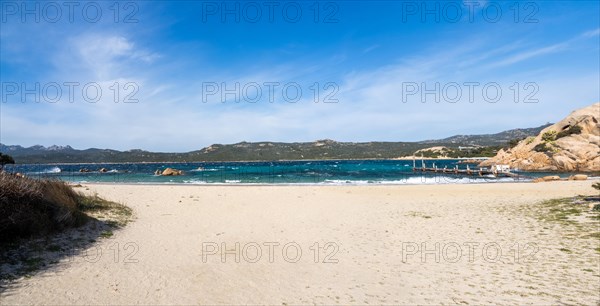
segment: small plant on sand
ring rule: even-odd
[[[113,232],[111,231],[105,231],[101,233],[100,236],[104,238],[109,238],[113,236]]]
[[[560,248],[559,250],[566,253],[570,253],[568,254],[572,253],[572,251],[566,248]]]

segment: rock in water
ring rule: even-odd
[[[551,171],[600,171],[600,101],[587,107],[575,111],[559,122],[548,127],[541,131],[539,135],[520,141],[518,145],[508,150],[501,149],[496,156],[481,163],[479,167],[487,167],[497,164],[507,164],[512,168],[517,168],[528,171],[538,171],[542,170]]]
[[[180,170],[170,168],[166,168],[162,173],[161,175],[166,176],[172,176],[181,175],[184,173]]]

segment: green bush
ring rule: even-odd
[[[544,152],[549,152],[551,150],[545,143],[541,143],[537,145],[533,148],[534,151],[539,152],[546,153]]]
[[[548,131],[550,132],[545,132],[542,136],[542,140],[545,142],[550,142],[555,140],[557,135],[557,132],[555,131]]]
[[[526,140],[526,144],[528,145],[532,143],[535,139],[535,137],[531,136],[529,137],[527,137]]]
[[[4,154],[0,152],[0,171],[2,171],[4,167],[4,165],[9,164],[14,164],[15,162],[13,158],[9,155]]]
[[[516,138],[518,139],[513,139],[508,142],[508,148],[513,148],[519,144],[522,140],[525,140],[522,138]]]
[[[581,134],[582,129],[580,126],[576,125],[570,127],[569,128],[562,131],[556,135],[556,139],[562,138],[568,136],[575,134]]]

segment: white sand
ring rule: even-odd
[[[594,249],[600,247],[600,241],[571,235],[561,224],[537,220],[521,210],[545,199],[594,193],[590,181],[582,182],[523,183],[416,186],[163,186],[89,185],[90,189],[108,199],[125,203],[135,210],[136,220],[110,238],[99,239],[90,250],[89,258],[80,254],[30,278],[21,278],[0,296],[0,304],[362,304],[484,304],[571,303],[594,304],[600,301],[600,254]],[[203,242],[206,249],[225,242],[227,250],[234,250],[221,261],[221,250],[206,253],[203,263]],[[414,247],[423,244],[433,251],[423,259]],[[240,263],[235,263],[235,242],[240,243]],[[255,258],[256,244],[261,247],[262,255],[256,263],[249,262]],[[269,263],[269,242],[278,244]],[[321,247],[316,263],[312,247],[316,242]],[[302,254],[297,262],[291,262],[296,257],[294,246],[300,247]],[[96,249],[103,254],[96,262],[90,262]],[[455,261],[457,248],[462,248],[463,256]],[[497,258],[494,252],[498,246],[503,255]],[[323,263],[327,254],[333,254],[329,263]],[[481,255],[484,250],[489,251],[487,260]],[[287,243],[287,258],[281,251]],[[519,256],[515,258],[516,245],[520,247]],[[469,258],[469,242],[474,256]],[[441,257],[436,263],[435,252]],[[434,243],[440,243],[437,253]]]

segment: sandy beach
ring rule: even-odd
[[[600,240],[588,235],[600,232],[598,220],[575,226],[538,218],[541,200],[594,194],[590,180],[570,182],[392,186],[217,186],[87,185],[89,193],[97,192],[101,197],[126,204],[134,210],[135,220],[109,237],[99,239],[85,251],[63,258],[54,266],[14,281],[0,294],[0,304],[384,304],[595,304],[600,302]]]

